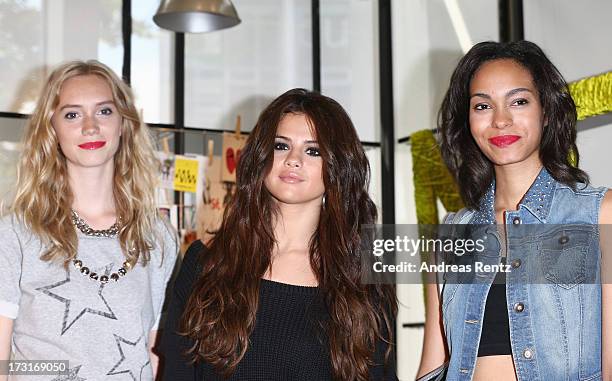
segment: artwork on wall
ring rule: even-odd
[[[241,151],[246,143],[246,137],[235,133],[223,133],[223,146],[222,150],[223,154],[222,159],[223,164],[222,167],[222,181],[236,183],[236,170]]]
[[[222,159],[221,180],[225,182],[236,183],[236,173],[239,157],[240,159],[240,154],[243,148],[246,143],[247,137],[241,134],[241,118],[239,114],[236,119],[235,131],[232,133],[223,132],[222,155]]]
[[[211,160],[207,160],[207,166],[205,172],[205,182],[203,191],[199,196],[196,217],[196,229],[198,238],[205,242],[212,237],[212,233],[218,229],[221,223],[224,211],[234,193],[235,188],[234,183],[222,182],[222,168],[224,164],[221,156],[214,156]]]

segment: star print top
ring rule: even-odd
[[[12,351],[14,360],[69,360],[65,374],[38,376],[12,376],[12,380],[153,380],[148,350],[149,332],[158,328],[167,282],[172,272],[178,251],[175,235],[161,220],[157,225],[158,241],[151,253],[151,261],[145,266],[139,263],[117,282],[101,283],[83,275],[71,264],[66,270],[62,265],[42,261],[40,257],[44,250],[40,240],[19,224],[12,215],[0,219],[0,315],[13,319]],[[91,271],[108,276],[119,269],[125,260],[117,238],[87,236],[78,231],[78,257]]]

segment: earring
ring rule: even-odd
[[[322,208],[325,209],[326,203],[326,196],[324,193],[322,200]]]

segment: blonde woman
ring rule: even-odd
[[[150,349],[155,341],[166,284],[176,259],[177,247],[174,233],[159,219],[154,200],[156,166],[151,141],[134,105],[130,89],[106,66],[96,61],[66,63],[52,72],[27,127],[19,167],[16,194],[10,213],[0,221],[0,360],[6,360],[12,351],[14,360],[68,360],[64,375],[57,374],[39,379],[104,380],[120,379],[149,380],[154,378],[157,361]],[[24,379],[38,379],[37,372],[30,372]]]

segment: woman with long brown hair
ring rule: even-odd
[[[377,209],[368,194],[369,164],[350,118],[339,104],[330,98],[301,89],[293,89],[278,97],[262,113],[241,155],[237,173],[237,192],[227,208],[219,231],[205,244],[197,240],[187,252],[173,291],[162,347],[165,358],[165,379],[170,380],[393,380],[397,379],[391,359],[393,326],[397,307],[393,285],[363,284],[361,262],[358,254],[361,226],[375,223]]]

